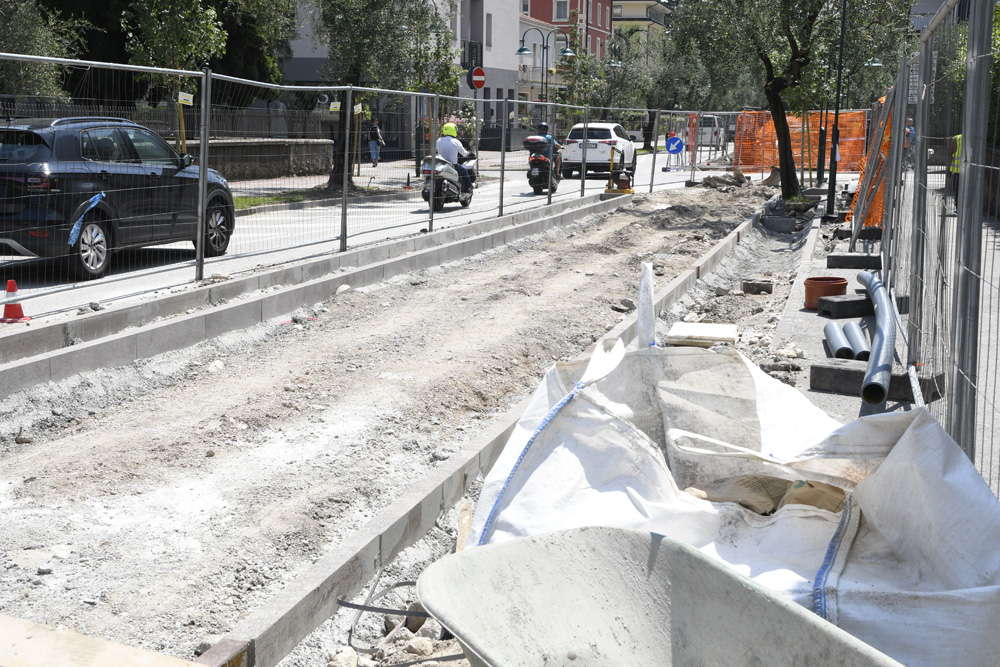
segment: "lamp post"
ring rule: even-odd
[[[837,84],[836,88],[834,122],[832,133],[830,169],[830,177],[826,210],[826,215],[833,215],[834,209],[837,168],[840,157],[839,152],[839,117],[841,97],[841,87],[843,71],[843,54],[846,24],[847,0],[843,0],[840,31]]]
[[[526,35],[533,30],[538,32],[542,40],[543,64],[542,89],[542,95],[546,103],[550,101],[548,94],[548,62],[549,38],[556,33],[562,33],[566,40],[567,45],[560,50],[560,57],[575,57],[576,54],[569,48],[569,34],[561,28],[557,27],[544,34],[541,29],[535,27],[529,27],[522,35],[520,48],[514,53],[519,56],[532,55],[533,52],[525,44]],[[549,106],[546,104],[545,111],[546,122],[549,114]]]

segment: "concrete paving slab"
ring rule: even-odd
[[[827,256],[827,262],[826,266],[831,269],[838,268],[865,270],[880,270],[882,267],[881,256],[862,253],[832,253]]]
[[[874,307],[867,293],[859,294],[852,294],[823,296],[818,299],[817,315],[834,319],[857,318],[874,315]]]

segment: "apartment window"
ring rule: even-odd
[[[588,53],[593,53],[593,37],[592,35],[588,35],[587,40],[588,49]]]
[[[622,7],[620,4],[614,4],[613,7],[613,16],[616,18],[622,18],[623,14]]]
[[[490,47],[492,46],[492,27],[493,19],[491,13],[486,13],[485,34],[485,46]]]
[[[611,8],[606,6],[605,11],[606,22],[605,25],[608,28],[612,27],[611,26]]]
[[[597,5],[596,18],[596,22],[598,26],[601,26],[601,5],[598,1]]]
[[[539,63],[538,64],[539,52],[539,47],[538,43],[533,43],[532,50],[532,67],[538,67]]]
[[[591,24],[594,22],[593,0],[588,0],[588,19]]]
[[[521,14],[530,14],[530,0],[521,0]]]
[[[559,21],[568,21],[569,0],[555,0],[555,7],[554,20]]]
[[[595,53],[596,57],[600,59],[604,58],[603,57],[602,46],[602,41],[600,37],[598,37],[597,40],[597,49]]]

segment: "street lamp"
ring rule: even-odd
[[[567,45],[560,50],[560,57],[575,57],[576,54],[568,47],[569,39],[569,34],[561,28],[557,27],[544,34],[538,27],[530,27],[522,34],[521,41],[521,45],[515,54],[519,56],[532,55],[533,52],[525,44],[526,35],[532,30],[537,31],[542,39],[543,63],[542,92],[545,103],[549,102],[548,91],[548,62],[549,38],[555,33],[562,33],[566,40]],[[545,117],[548,118],[548,111],[549,107],[546,104]]]

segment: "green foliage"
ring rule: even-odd
[[[451,46],[451,35],[432,0],[320,0],[323,36],[330,50],[325,73],[336,83],[356,85],[366,84],[388,89],[425,91],[453,94],[457,91],[460,72],[452,64],[456,55]]]
[[[994,9],[991,43],[994,56],[992,60],[991,77],[991,87],[992,91],[990,96],[991,102],[988,120],[988,137],[992,139],[994,146],[1000,145],[1000,59],[996,54],[1000,53],[1000,5],[996,5]]]
[[[593,54],[585,52],[584,44],[579,31],[571,30],[565,44],[576,55],[571,58],[557,57],[561,47],[556,46],[557,59],[554,64],[554,68],[565,88],[554,94],[554,100],[566,104],[582,106],[594,106],[598,104],[598,92],[603,74],[603,66]],[[570,25],[576,25],[580,12],[573,8],[570,12]],[[559,35],[553,35],[553,40]]]
[[[214,8],[202,6],[200,0],[135,0],[123,14],[122,25],[126,35],[126,46],[131,56],[130,61],[134,65],[191,70],[201,69],[211,57],[225,53],[226,35]],[[173,82],[173,88],[193,86],[192,82],[182,82],[175,78]]]
[[[289,40],[295,37],[295,0],[213,0],[223,28],[227,34],[225,54],[212,64],[213,69],[227,73],[236,73],[239,77],[275,83],[282,82],[281,62],[291,57]]]
[[[738,110],[747,106],[759,107],[765,104],[763,93],[763,67],[748,43],[738,37],[736,26],[719,14],[720,8],[716,2],[679,2],[675,0],[669,4],[672,9],[661,44],[664,66],[657,72],[650,99],[655,106],[666,109],[701,110]]]
[[[653,85],[654,75],[662,66],[662,54],[659,34],[648,35],[633,25],[615,30],[608,42],[605,58],[602,62],[595,54],[585,53],[579,31],[571,30],[567,45],[577,56],[570,58],[561,58],[555,64],[555,69],[561,76],[565,89],[556,101],[574,105],[597,107],[645,108],[650,91]],[[576,23],[578,11],[570,11],[570,24]]]
[[[90,26],[87,22],[79,19],[63,19],[57,12],[47,13],[37,6],[33,0],[0,0],[0,51],[19,54],[71,58],[76,56],[82,47],[80,33]],[[59,66],[8,60],[1,60],[0,65],[0,93],[15,95],[28,95],[52,97],[65,97],[61,87],[62,71]]]

